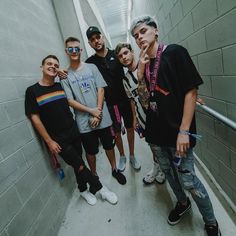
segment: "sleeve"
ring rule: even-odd
[[[38,104],[36,100],[35,93],[34,95],[33,89],[32,87],[28,87],[25,93],[25,112],[26,116],[30,116],[31,114],[35,114],[39,113],[39,108]]]
[[[66,96],[68,100],[71,99],[75,99],[72,89],[69,83],[69,80],[68,79],[64,79],[60,81],[61,84],[65,92]],[[69,74],[68,75],[69,77]]]
[[[176,58],[176,62],[178,74],[180,75],[180,81],[182,85],[184,92],[188,92],[190,90],[194,88],[196,88],[203,83],[203,81],[194,64],[188,52],[184,47],[180,46],[177,49]]]
[[[104,79],[102,75],[95,65],[91,64],[90,66],[92,67],[90,67],[91,69],[95,79],[95,83],[97,88],[102,88],[107,87],[107,84]]]

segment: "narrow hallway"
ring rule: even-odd
[[[57,236],[75,236],[79,235],[96,236],[150,236],[154,235],[159,236],[185,236],[201,236],[206,235],[203,228],[204,226],[201,216],[193,200],[191,198],[192,206],[192,210],[182,219],[180,223],[175,226],[168,225],[167,221],[167,217],[171,209],[175,204],[175,200],[167,183],[160,185],[156,183],[146,187],[141,180],[151,166],[151,153],[146,143],[142,140],[136,137],[136,153],[142,164],[141,172],[135,172],[127,162],[125,173],[127,180],[127,184],[123,186],[118,184],[115,179],[111,176],[109,164],[102,149],[97,158],[97,168],[101,182],[117,194],[119,200],[117,205],[113,206],[107,202],[103,202],[97,193],[98,200],[95,206],[88,205],[79,195],[79,191],[75,190],[71,201],[69,205],[62,225]],[[235,235],[236,227],[202,176],[197,169],[197,172],[207,188],[214,207],[217,218],[222,231],[222,235],[227,236],[231,236]],[[128,149],[126,140],[124,138],[126,154]]]

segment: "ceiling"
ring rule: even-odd
[[[122,41],[126,41],[127,37],[128,16],[129,9],[131,8],[131,0],[94,0],[100,12],[104,22],[106,28],[113,42],[116,38],[123,39]]]

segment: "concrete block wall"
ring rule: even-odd
[[[50,164],[50,159],[42,143],[34,131],[30,123],[24,115],[24,96],[26,87],[34,83],[40,79],[41,75],[40,67],[42,58],[50,54],[54,54],[58,56],[64,68],[67,62],[64,52],[64,47],[63,40],[55,12],[54,6],[51,0],[26,0],[22,1],[14,0],[0,0],[0,20],[1,24],[0,31],[0,142],[0,236],[37,236],[56,235],[71,196],[72,191],[75,186],[75,180],[71,169],[63,165],[66,176],[65,181],[60,183],[55,173]]]
[[[199,88],[199,94],[205,101],[207,105],[231,119],[236,121],[236,69],[235,65],[236,59],[236,33],[235,29],[236,15],[236,0],[153,0],[147,1],[135,0],[132,12],[132,17],[147,14],[153,16],[158,20],[160,37],[160,41],[167,43],[177,43],[182,45],[187,48],[192,58],[205,83]],[[198,109],[197,116],[198,128],[198,132],[203,135],[203,140],[199,142],[195,150],[197,155],[210,171],[213,176],[228,196],[234,205],[236,204],[236,189],[235,185],[236,177],[236,132],[227,127],[207,114]]]

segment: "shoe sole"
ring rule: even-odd
[[[94,203],[93,204],[88,202],[85,198],[82,197],[85,202],[89,205],[92,206],[96,205],[97,201]]]
[[[109,199],[103,198],[102,199],[102,200],[107,202],[113,205],[116,205],[118,203],[118,199],[117,201],[113,203],[108,200]]]
[[[125,185],[127,183],[127,179],[126,178],[124,183],[119,182],[117,178],[116,177],[112,175],[113,177],[114,178],[115,178],[117,182],[121,185]]]
[[[143,182],[145,185],[149,185],[153,184],[155,180],[154,180],[151,182],[144,181],[146,180],[143,178]]]
[[[182,216],[183,216],[191,209],[191,205],[189,205],[189,207],[181,214],[180,215],[180,219],[174,222],[169,221],[169,219],[167,219],[167,222],[171,225],[173,226],[174,225],[178,224],[182,218]]]
[[[117,169],[121,172],[124,172],[126,168],[122,169],[118,169],[120,168]]]
[[[132,168],[136,171],[140,171],[141,170],[141,166],[140,168],[134,168],[132,165]]]
[[[118,199],[115,203],[109,202],[111,201],[105,200],[112,205],[116,205],[118,203]]]
[[[155,179],[155,181],[159,184],[164,184],[166,180],[165,178],[162,182],[161,180],[161,182]]]

